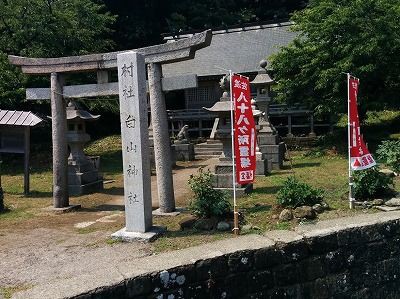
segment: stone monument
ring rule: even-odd
[[[221,141],[223,150],[214,169],[214,188],[230,191],[233,191],[233,181],[232,141],[231,116],[232,105],[230,95],[228,91],[230,82],[228,74],[221,79],[220,84],[221,87],[224,91],[222,96],[219,101],[214,104],[211,108],[202,108],[216,114],[218,118],[218,124],[216,125],[215,138]],[[240,185],[236,183],[236,196],[242,196],[251,192],[253,188],[253,184]]]
[[[152,206],[149,149],[148,120],[148,114],[146,88],[146,73],[144,56],[136,52],[130,52],[118,54],[117,58],[117,62],[119,82],[119,91],[120,113],[123,161],[124,187],[125,214],[126,220],[126,227],[113,234],[112,237],[117,238],[121,238],[128,241],[137,239],[146,240],[152,240],[160,231],[160,229],[152,226]]]
[[[270,92],[270,88],[274,81],[270,77],[266,71],[267,63],[264,59],[260,63],[261,69],[256,76],[253,81],[249,82],[257,89],[257,95],[255,101],[256,106],[264,113],[260,116],[258,124],[257,137],[258,145],[263,159],[271,160],[272,166],[273,169],[279,169],[283,166],[283,162],[285,150],[285,146],[284,143],[279,141],[279,135],[269,120],[268,107],[271,100]]]
[[[177,135],[173,145],[172,146],[174,149],[176,160],[183,161],[193,161],[195,158],[194,148],[194,144],[190,142],[189,136],[188,133],[189,126],[185,124]]]
[[[102,176],[99,172],[100,161],[100,157],[87,157],[83,150],[85,143],[90,142],[90,137],[86,132],[86,121],[96,121],[100,116],[91,114],[87,111],[80,109],[79,105],[73,101],[69,101],[66,111],[67,121],[67,142],[70,152],[68,159],[68,187],[69,195],[79,195],[91,193],[103,189],[103,180]]]
[[[272,169],[272,160],[265,157],[263,155],[260,150],[259,146],[257,141],[256,148],[256,167],[255,174],[261,176],[265,176],[269,174]],[[252,106],[254,119],[256,124],[260,123],[259,122],[259,119],[263,117],[263,112],[262,112],[256,108],[255,104],[255,100],[253,99],[251,100]],[[256,125],[256,129],[260,129],[258,125]]]

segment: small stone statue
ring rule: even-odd
[[[175,142],[176,143],[189,143],[189,139],[188,132],[189,127],[188,125],[184,125],[177,135]]]

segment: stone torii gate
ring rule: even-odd
[[[108,83],[108,70],[117,70],[117,55],[128,51],[55,58],[30,58],[9,55],[10,64],[21,67],[23,73],[33,75],[50,75],[51,88],[42,88],[26,89],[27,99],[51,99],[52,127],[53,159],[53,200],[54,208],[69,209],[69,200],[67,178],[67,143],[66,138],[67,126],[65,109],[66,105],[64,97],[75,98],[83,98],[118,95],[118,82]],[[164,64],[193,59],[197,50],[209,46],[213,35],[209,30],[194,35],[189,38],[159,45],[132,50],[144,56],[147,65],[152,127],[154,136],[154,147],[160,212],[167,213],[175,211],[175,202],[173,185],[170,146],[165,146],[170,144],[166,109],[163,91],[197,87],[197,75],[190,75],[166,78],[162,78],[162,64]],[[76,73],[79,72],[97,72],[97,84],[92,84],[65,86],[63,73]]]

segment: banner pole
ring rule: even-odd
[[[349,207],[350,209],[354,209],[355,200],[354,198],[353,179],[351,165],[351,133],[350,112],[350,85],[349,87],[350,81],[350,75],[351,74],[347,73],[347,86],[348,106],[348,167],[349,187]]]
[[[235,162],[234,139],[234,111],[233,113],[234,107],[233,98],[232,77],[232,72],[233,71],[229,70],[230,80],[230,92],[231,114],[231,140],[232,146],[231,144],[232,156],[232,167],[233,171],[232,172],[233,194],[234,216],[234,226],[233,230],[235,235],[239,235],[238,211],[237,207],[236,196],[236,167]]]

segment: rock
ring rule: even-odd
[[[384,204],[384,200],[382,199],[375,199],[370,203],[374,206],[379,206]]]
[[[272,214],[272,219],[275,220],[279,219],[279,215],[275,214],[273,216]]]
[[[384,174],[390,177],[394,177],[395,176],[395,172],[389,169],[382,169],[380,170],[379,171],[379,172]]]
[[[313,219],[316,217],[316,213],[315,212],[312,208],[313,207],[307,206],[299,206],[301,207],[297,207],[294,211],[294,213],[293,213],[296,218],[300,218]]]
[[[400,198],[393,198],[385,202],[385,205],[390,206],[400,206]]]
[[[252,229],[252,225],[248,224],[243,226],[242,227],[243,232],[244,231],[248,231]]]
[[[183,230],[187,229],[191,229],[196,221],[197,221],[197,217],[193,216],[183,218],[180,222],[179,220],[180,229]]]
[[[282,210],[282,211],[279,216],[279,220],[282,221],[289,221],[293,219],[293,214],[291,209],[286,209]]]
[[[221,222],[218,222],[217,226],[217,230],[220,231],[226,231],[230,230],[231,226],[230,228],[230,224],[224,221],[219,221]]]
[[[324,210],[329,210],[330,208],[331,207],[327,204],[329,203],[327,203],[323,201],[323,202],[320,203]]]
[[[315,212],[319,214],[323,212],[324,210],[323,206],[320,204],[315,204],[312,208]]]
[[[212,218],[207,218],[209,219],[200,219],[195,222],[193,226],[195,229],[202,230],[208,230],[206,231],[212,230],[217,226],[217,222],[216,219]]]

